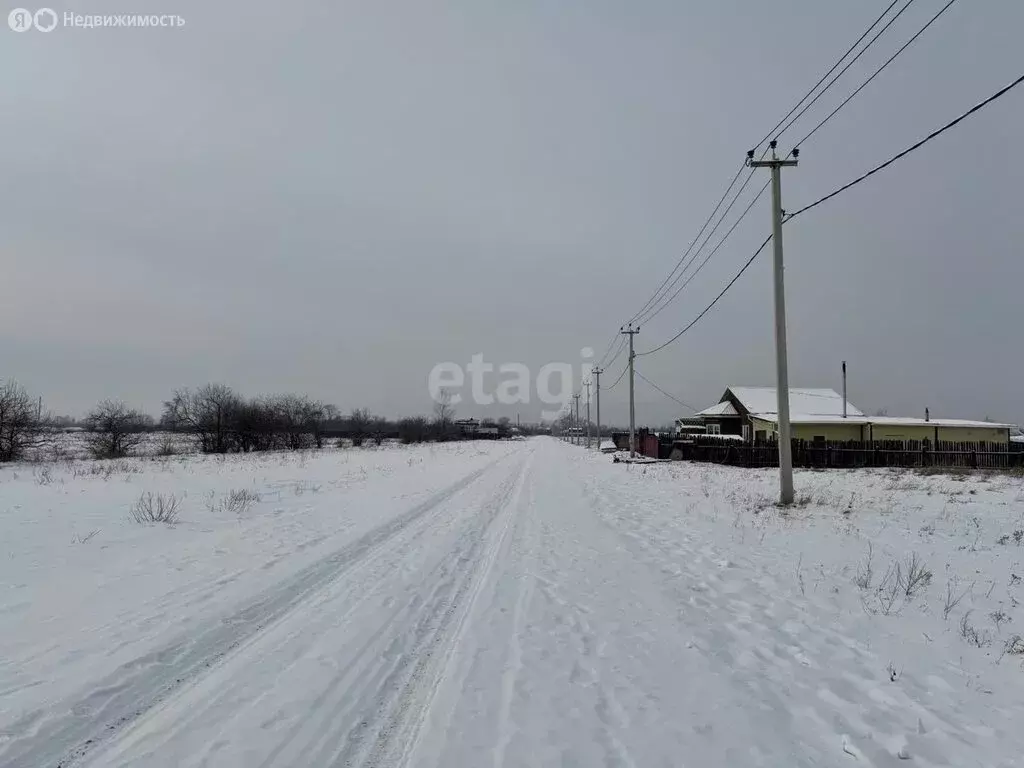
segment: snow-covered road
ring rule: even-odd
[[[1024,745],[1019,731],[1024,679],[1018,664],[1004,667],[1015,683],[996,692],[972,689],[938,652],[894,683],[885,671],[886,659],[856,629],[873,621],[868,612],[850,613],[836,588],[809,595],[802,574],[763,565],[713,532],[709,517],[698,514],[680,526],[688,491],[649,482],[644,467],[626,467],[549,438],[497,446],[454,471],[447,484],[391,509],[386,517],[333,536],[329,531],[309,561],[233,604],[211,611],[85,686],[0,728],[0,764],[14,768],[62,765],[167,767],[422,766],[451,768],[565,766],[767,766],[902,765],[900,751],[917,765],[1015,765]],[[680,505],[677,517],[653,514],[665,502]],[[738,531],[739,516],[719,527]]]

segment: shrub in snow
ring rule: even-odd
[[[163,523],[171,526],[177,522],[180,505],[180,500],[174,495],[153,494],[148,492],[142,494],[130,511],[130,516],[133,521],[140,524]]]
[[[872,565],[873,553],[873,547],[869,540],[867,556],[863,564],[859,564],[855,583],[861,590],[870,590],[873,577],[873,569]]]
[[[1010,621],[1010,617],[1006,613],[1001,610],[997,610],[990,613],[989,616],[992,621],[996,625],[997,631],[1000,629],[1002,624]]]
[[[222,508],[229,512],[240,515],[245,513],[254,503],[258,503],[261,499],[260,494],[244,489],[238,489],[230,491],[227,497],[222,503]]]
[[[131,409],[123,401],[103,400],[86,417],[87,434],[85,439],[91,454],[99,459],[124,457],[143,442],[145,435],[144,430],[152,425],[152,419],[139,411]]]
[[[161,457],[167,457],[175,455],[179,452],[174,440],[170,435],[165,435],[157,447],[156,452],[156,456]]]
[[[972,586],[958,595],[955,594],[953,582],[947,582],[947,590],[945,602],[943,610],[944,619],[948,619],[948,617],[951,612],[971,590]]]
[[[990,633],[986,631],[978,631],[970,622],[970,614],[973,612],[969,610],[961,617],[960,627],[961,637],[969,643],[979,648],[985,647],[991,644],[992,640]]]
[[[1024,638],[1018,634],[1008,639],[1005,645],[1003,653],[1013,655],[1024,655]]]
[[[911,598],[920,590],[926,587],[930,584],[933,575],[919,559],[917,553],[912,553],[908,558],[906,564],[906,571],[904,579],[904,593],[907,598]]]

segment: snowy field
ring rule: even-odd
[[[521,441],[240,456],[61,462],[0,467],[0,766],[246,766],[509,766],[1019,766],[1024,749],[1024,661],[1024,477],[957,476],[869,471],[797,473],[798,506],[784,514],[773,505],[777,472],[680,463],[624,464],[548,438]],[[178,502],[176,525],[137,524],[130,513],[143,494]]]

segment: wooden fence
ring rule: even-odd
[[[821,442],[793,440],[793,463],[796,467],[825,468],[888,467],[990,469],[1024,468],[1024,444],[940,441],[935,444],[929,441]],[[670,458],[751,467],[778,467],[778,443],[773,441],[752,443],[698,437],[691,442],[677,442],[671,446]]]

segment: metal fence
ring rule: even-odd
[[[903,441],[844,441],[840,442],[793,440],[793,463],[795,467],[814,468],[903,467],[920,468],[933,467],[975,469],[1008,469],[1024,467],[1024,444],[1014,443]],[[671,446],[670,459],[698,461],[749,467],[778,467],[778,444],[774,441],[746,443],[697,437],[691,441],[676,442]]]

